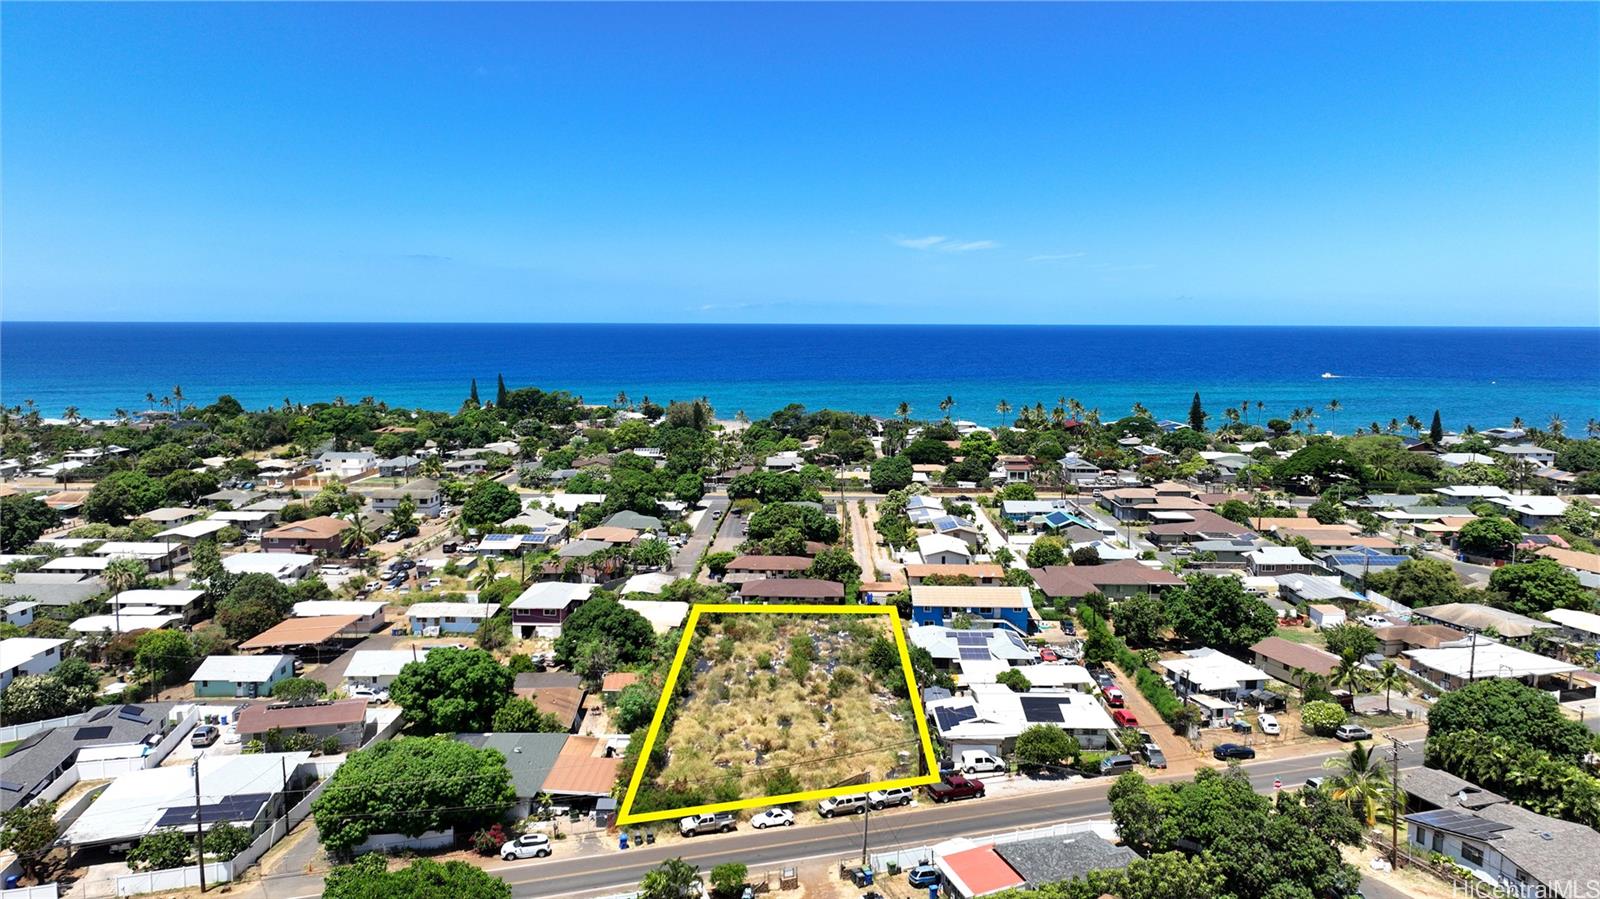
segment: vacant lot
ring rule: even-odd
[[[685,687],[669,727],[661,738],[667,758],[653,785],[655,808],[683,807],[701,802],[722,802],[911,776],[918,772],[919,745],[896,655],[893,666],[884,663],[885,641],[894,645],[889,615],[709,614],[701,619],[681,677]]]

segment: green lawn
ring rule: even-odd
[[[1314,629],[1301,627],[1278,627],[1276,631],[1276,636],[1297,643],[1314,646],[1320,648],[1324,646],[1324,641],[1320,632]]]
[[[0,757],[3,757],[7,755],[18,745],[23,741],[11,741],[13,742],[0,743]]]

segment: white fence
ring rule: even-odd
[[[197,865],[183,868],[165,869],[119,876],[116,883],[117,895],[122,896],[136,895],[165,890],[176,890],[199,886],[199,869]],[[233,875],[231,863],[225,862],[213,862],[206,865],[206,881],[208,885],[230,881]]]
[[[59,895],[59,887],[53,883],[43,885],[11,889],[0,891],[0,899],[56,899]]]
[[[14,742],[43,731],[78,724],[87,719],[90,713],[97,710],[92,710],[67,716],[39,721],[8,725],[0,728],[0,743]]]
[[[1059,837],[1088,832],[1096,833],[1111,842],[1116,840],[1114,825],[1109,820],[1098,819],[1086,821],[1064,823],[1045,827],[1011,831],[971,839],[971,844],[1004,844],[1028,840]],[[883,871],[890,862],[905,870],[920,864],[931,863],[937,855],[932,844],[893,851],[869,854],[869,863],[874,870]]]
[[[429,831],[415,837],[394,833],[373,835],[352,850],[353,856],[371,852],[387,852],[394,849],[431,849],[447,847],[453,845],[455,837],[453,827],[442,831]]]

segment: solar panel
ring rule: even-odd
[[[1030,722],[1059,723],[1063,722],[1064,718],[1061,711],[1061,698],[1031,697],[1024,695],[1020,699],[1025,718]]]
[[[270,794],[242,794],[231,796],[212,804],[203,804],[200,808],[202,821],[208,823],[252,821],[269,798]],[[156,825],[159,828],[194,824],[195,819],[195,806],[176,806],[165,810]]]
[[[11,792],[19,792],[23,789],[23,785],[14,781],[0,780],[0,790]]]
[[[139,723],[150,723],[150,719],[143,714],[144,710],[140,707],[136,706],[128,706],[121,709],[118,713],[119,718],[132,721]]]
[[[990,656],[989,652],[985,649],[977,647],[961,647],[959,650],[959,657],[963,660],[988,660]]]
[[[109,726],[80,727],[74,735],[74,741],[96,740],[108,738],[111,734],[113,729]]]
[[[1451,809],[1441,809],[1407,816],[1407,820],[1471,838],[1485,841],[1498,838],[1500,832],[1513,829],[1511,825],[1505,824]]]
[[[957,631],[954,636],[958,646],[962,647],[971,646],[982,646],[988,643],[989,638],[986,633],[977,631]]]
[[[971,707],[960,707],[958,708],[938,708],[933,711],[937,724],[941,730],[948,730],[965,721],[977,718],[975,709]]]

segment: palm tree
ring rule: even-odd
[[[154,393],[150,391],[146,391],[145,398],[147,404],[147,408],[153,408],[156,404],[156,397]]]
[[[617,406],[625,408],[628,406],[628,398],[625,391],[619,391],[614,401]]]
[[[1385,430],[1390,434],[1397,434],[1401,429],[1401,424],[1398,418],[1391,418]]]
[[[174,385],[173,392],[175,403],[180,418],[183,410],[182,400],[183,402],[183,391],[180,385]]]
[[[999,417],[1000,426],[1004,426],[1006,417],[1010,412],[1012,408],[1010,404],[1005,399],[1001,399],[996,406],[996,410]]]
[[[906,402],[902,401],[898,405],[896,413],[902,420],[908,422],[911,411],[911,406]]]
[[[473,586],[481,591],[493,584],[498,577],[499,561],[497,557],[491,556],[486,556],[478,572],[473,579]]]
[[[1373,686],[1383,691],[1385,698],[1385,712],[1392,711],[1390,700],[1391,693],[1396,692],[1403,696],[1408,695],[1411,691],[1410,683],[1406,677],[1404,672],[1394,660],[1386,660],[1380,664],[1373,682]]]
[[[1149,409],[1139,402],[1135,402],[1131,408],[1131,414],[1135,417],[1150,417]]]
[[[1551,417],[1548,429],[1549,433],[1554,437],[1558,439],[1562,438],[1564,433],[1565,425],[1564,419],[1558,414]]]
[[[1336,416],[1342,407],[1340,401],[1336,399],[1331,399],[1326,406],[1327,410],[1333,418],[1333,424],[1331,427],[1336,428]]]
[[[1589,418],[1585,428],[1587,435],[1591,438],[1600,438],[1600,419],[1594,418]]]
[[[1423,422],[1414,414],[1410,414],[1405,421],[1405,426],[1414,432],[1415,436],[1419,438],[1423,427]]]
[[[1367,685],[1369,678],[1360,661],[1354,655],[1345,655],[1339,662],[1328,676],[1328,682],[1331,687],[1337,689],[1346,689],[1353,693],[1359,693]]]
[[[664,541],[651,539],[642,541],[633,547],[630,554],[631,562],[639,568],[646,568],[663,569],[671,563],[671,549]]]
[[[374,533],[362,514],[358,512],[349,519],[349,527],[345,529],[342,538],[342,546],[348,554],[359,555],[371,544],[377,540]]]
[[[1524,428],[1524,420],[1519,416],[1514,416],[1511,424],[1512,428],[1520,430]]]
[[[1381,816],[1386,817],[1391,813],[1395,795],[1392,784],[1379,755],[1373,752],[1368,744],[1357,741],[1347,755],[1328,759],[1323,766],[1339,771],[1331,782],[1330,796],[1337,801],[1346,803],[1354,815],[1368,827],[1374,826]]]
[[[1082,420],[1084,412],[1084,407],[1082,403],[1075,398],[1067,398],[1066,407],[1073,419]]]
[[[145,581],[148,571],[145,564],[135,559],[124,558],[111,561],[104,570],[103,577],[109,591],[114,595],[136,588]]]
[[[947,394],[946,398],[939,402],[938,407],[945,415],[947,422],[950,417],[950,411],[956,404],[952,396]]]

